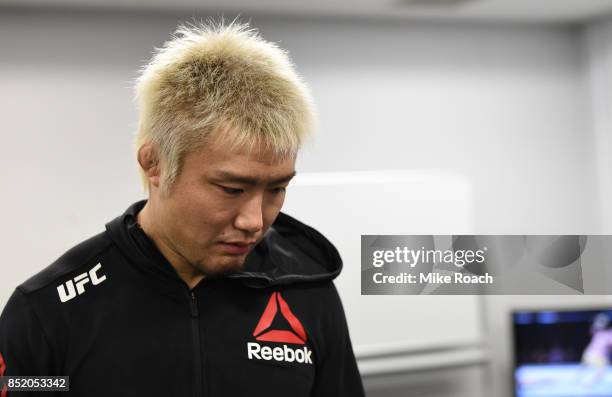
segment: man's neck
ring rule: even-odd
[[[190,264],[184,257],[180,255],[167,244],[161,236],[157,229],[154,221],[151,216],[150,211],[149,202],[147,202],[141,211],[137,215],[137,221],[144,232],[153,242],[157,248],[175,270],[181,279],[188,285],[189,289],[192,289],[205,277]]]

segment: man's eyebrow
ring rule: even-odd
[[[214,179],[222,180],[225,182],[235,183],[249,185],[258,185],[261,181],[256,178],[252,178],[234,174],[230,172],[224,171],[220,171],[216,173]],[[270,181],[269,184],[273,185],[285,183],[290,181],[296,174],[295,171],[290,174],[275,179]]]

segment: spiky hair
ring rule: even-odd
[[[139,108],[139,124],[135,142],[136,152],[144,143],[151,143],[157,150],[162,163],[161,190],[167,192],[180,172],[184,157],[188,152],[205,144],[212,138],[219,139],[230,148],[244,147],[249,149],[261,144],[279,158],[294,155],[305,138],[313,129],[314,109],[308,88],[296,72],[287,52],[262,38],[257,31],[242,23],[234,22],[227,24],[222,22],[194,23],[180,25],[163,47],[156,50],[151,60],[142,70],[135,87],[137,101]],[[144,171],[139,167],[145,191],[149,188]]]

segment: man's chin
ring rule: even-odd
[[[229,274],[241,271],[243,270],[246,262],[246,256],[242,256],[240,257],[232,258],[229,260],[225,259],[220,263],[213,266],[200,266],[198,267],[204,274],[207,277],[215,278],[216,277],[222,277]]]

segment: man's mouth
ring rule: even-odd
[[[235,241],[231,242],[221,242],[219,243],[223,251],[229,254],[237,255],[241,255],[249,252],[254,245],[256,241]]]

